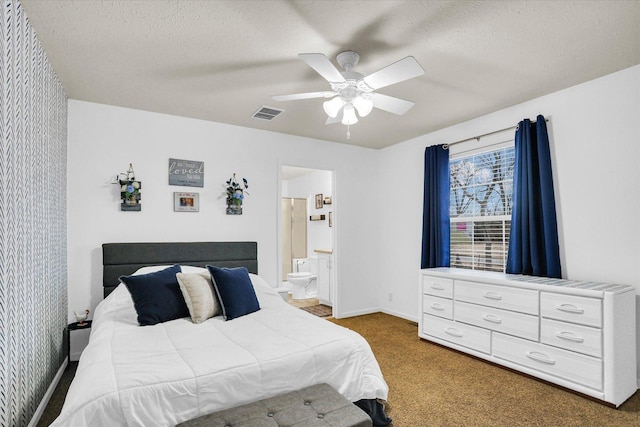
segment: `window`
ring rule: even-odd
[[[451,267],[505,272],[510,230],[515,152],[513,145],[463,157],[452,158],[450,162],[450,223],[451,236],[450,243],[450,263]]]

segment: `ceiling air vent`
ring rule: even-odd
[[[278,109],[271,107],[263,106],[251,116],[263,120],[271,121],[279,115],[284,112],[284,110]]]

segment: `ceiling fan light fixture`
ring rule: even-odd
[[[353,105],[356,109],[361,117],[366,117],[372,110],[373,106],[373,102],[369,99],[365,99],[361,97],[356,97],[353,101]]]
[[[355,110],[353,105],[352,104],[348,104],[344,106],[343,113],[342,124],[347,125],[352,125],[358,122],[358,119],[355,113]]]
[[[323,108],[325,112],[329,117],[334,118],[337,116],[340,110],[345,104],[343,100],[339,96],[332,99],[323,103]]]

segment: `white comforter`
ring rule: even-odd
[[[220,316],[195,325],[187,318],[144,327],[138,326],[132,300],[125,286],[121,285],[96,308],[89,344],[83,353],[60,415],[51,426],[170,426],[202,415],[319,383],[328,383],[350,400],[379,398],[386,400],[388,389],[369,345],[359,334],[293,307],[283,301],[278,294],[259,277],[251,275],[261,309],[257,312],[226,322]]]

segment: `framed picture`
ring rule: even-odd
[[[328,214],[328,223],[329,227],[332,227],[333,220],[332,215],[333,217],[331,210]]]
[[[181,192],[174,192],[174,212],[199,212],[199,193]]]
[[[204,162],[170,158],[168,166],[168,171],[169,185],[195,187],[204,187]]]
[[[315,208],[317,209],[321,209],[323,206],[323,194],[320,193],[315,195]]]

